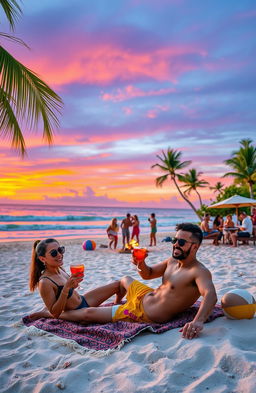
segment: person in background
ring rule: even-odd
[[[129,244],[130,238],[130,234],[129,227],[132,226],[131,216],[130,213],[127,213],[126,218],[123,219],[121,223],[122,234],[123,246],[123,250],[125,250],[126,243]]]
[[[213,242],[214,245],[219,245],[218,240],[219,235],[219,231],[217,229],[213,229],[211,230],[209,226],[210,217],[210,213],[206,213],[201,223],[201,229],[203,233],[203,238],[206,239],[214,239]]]
[[[156,239],[157,225],[157,221],[155,217],[155,213],[151,213],[150,219],[149,217],[148,220],[150,224],[151,229],[150,236],[150,245],[148,246],[156,246]]]
[[[217,215],[214,220],[213,223],[213,228],[214,230],[218,230],[219,232],[218,241],[220,241],[223,235],[223,231],[222,233],[223,227],[223,220],[221,216],[219,215]]]
[[[256,226],[256,208],[253,208],[251,218],[253,225]]]
[[[114,244],[114,249],[116,249],[118,241],[118,233],[119,227],[117,223],[117,218],[113,218],[111,222],[111,223],[107,229],[107,234],[110,241],[109,242],[109,248],[112,249],[112,244]]]
[[[246,212],[242,212],[240,215],[240,217],[242,220],[242,224],[239,228],[238,232],[231,234],[231,238],[233,247],[237,247],[237,241],[238,239],[243,241],[244,244],[246,244],[246,238],[249,238],[251,235],[253,231],[253,226],[251,218],[248,216]]]
[[[226,230],[226,228],[234,228],[235,226],[235,225],[232,219],[232,215],[230,213],[228,216],[227,214],[226,220],[225,220],[223,228],[224,240],[226,244],[232,244],[231,237],[230,238],[231,234],[230,231]]]
[[[139,220],[137,215],[134,215],[132,218],[132,225],[133,227],[131,239],[133,240],[136,236],[137,243],[139,243],[139,235],[140,231],[139,224]]]

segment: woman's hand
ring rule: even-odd
[[[78,287],[80,282],[83,280],[84,276],[78,275],[80,276],[72,275],[68,278],[68,279],[64,286],[65,289],[70,290],[68,289],[74,288],[74,289]]]

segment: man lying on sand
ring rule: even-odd
[[[139,266],[139,273],[143,279],[151,279],[162,277],[162,284],[156,289],[151,288],[128,276],[123,277],[120,281],[120,287],[118,293],[119,301],[126,293],[127,301],[124,305],[115,305],[111,307],[90,307],[65,311],[60,314],[59,318],[73,321],[91,323],[107,323],[112,321],[153,322],[161,323],[169,321],[177,314],[192,306],[197,299],[202,295],[203,299],[194,320],[185,324],[181,330],[184,338],[191,339],[197,337],[199,333],[203,328],[203,324],[211,312],[217,300],[216,292],[212,281],[211,274],[205,266],[196,259],[196,253],[201,244],[203,235],[201,230],[198,226],[188,223],[184,223],[177,226],[176,238],[172,239],[173,247],[172,256],[166,260],[151,267],[146,264],[144,259],[139,261],[133,256],[133,263]],[[37,317],[44,316],[52,316],[42,313],[38,313]]]

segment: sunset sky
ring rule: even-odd
[[[35,133],[24,129],[28,155],[23,159],[11,148],[8,140],[1,139],[0,203],[36,203],[119,206],[189,207],[180,200],[174,187],[169,183],[161,188],[156,188],[155,179],[161,173],[150,167],[159,161],[156,156],[169,147],[181,151],[183,160],[192,160],[191,167],[203,172],[202,178],[214,185],[218,180],[228,185],[233,180],[220,178],[228,169],[223,163],[239,145],[241,138],[252,138],[255,143],[256,127],[256,2],[247,0],[204,1],[199,0],[44,0],[24,0],[22,5],[23,15],[17,24],[15,34],[29,45],[30,50],[20,45],[1,40],[2,45],[9,50],[14,57],[33,70],[59,94],[64,102],[60,123],[60,129],[55,132],[54,143],[50,148],[42,139],[42,131],[40,127]],[[208,203],[213,194],[207,187],[201,193],[204,201]],[[1,11],[1,31],[10,32]]]

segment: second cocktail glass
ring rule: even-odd
[[[84,264],[71,264],[70,266],[70,270],[71,274],[77,277],[83,277],[84,275]],[[83,289],[79,284],[78,289]]]

